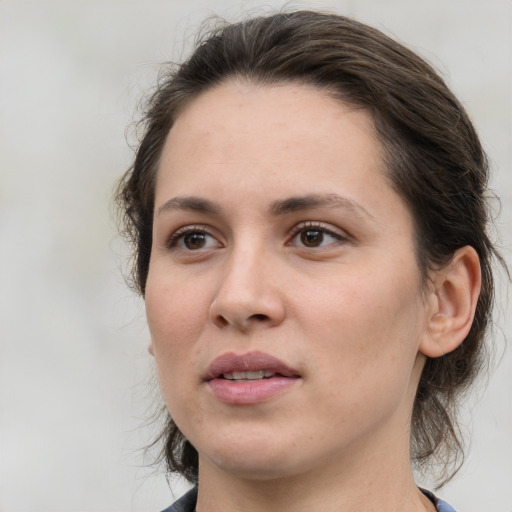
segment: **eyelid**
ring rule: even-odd
[[[199,233],[210,236],[218,242],[219,246],[223,245],[220,242],[218,236],[212,234],[211,230],[207,226],[200,224],[195,225],[186,225],[179,228],[172,232],[168,239],[166,244],[169,249],[185,250],[178,247],[178,243],[182,240],[184,236],[190,233]],[[195,252],[194,250],[189,252]]]
[[[292,245],[293,240],[300,232],[308,229],[321,231],[336,239],[341,243],[350,239],[350,237],[345,231],[330,224],[320,221],[311,221],[307,220],[294,225],[290,231],[288,240],[285,245]],[[209,226],[202,224],[193,224],[183,226],[173,231],[167,240],[166,244],[169,249],[178,250],[189,251],[178,247],[178,243],[182,240],[184,236],[190,233],[200,233],[213,238],[219,245],[219,247],[223,245],[218,235],[212,232],[213,230]],[[334,245],[332,243],[326,245]],[[189,252],[196,252],[191,250]]]
[[[320,221],[304,221],[295,225],[292,229],[290,233],[290,238],[286,245],[290,245],[293,240],[300,232],[308,229],[321,231],[335,238],[341,242],[349,240],[351,238],[345,231],[330,224]]]

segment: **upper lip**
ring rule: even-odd
[[[208,368],[205,376],[205,380],[212,380],[226,373],[267,370],[286,377],[298,377],[299,373],[294,369],[279,359],[271,355],[261,352],[256,351],[248,353],[238,354],[231,352],[222,354],[212,361]]]

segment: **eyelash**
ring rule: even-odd
[[[321,222],[310,221],[306,221],[298,224],[292,230],[290,238],[290,242],[286,244],[291,246],[291,242],[301,233],[308,231],[316,231],[320,232],[324,235],[328,235],[335,239],[339,242],[342,243],[348,239],[348,237],[336,232],[328,225]]]
[[[203,235],[212,236],[204,226],[195,226],[185,226],[172,233],[168,241],[167,246],[172,249],[177,247],[180,241],[188,234],[196,233]]]
[[[348,239],[348,237],[336,232],[324,223],[311,221],[307,221],[298,224],[291,230],[289,240],[286,244],[288,247],[293,245],[293,241],[300,233],[308,231],[317,231],[323,234],[331,237],[342,243]],[[168,241],[167,245],[170,249],[174,249],[194,252],[194,249],[183,249],[178,247],[179,243],[183,240],[186,235],[191,234],[198,234],[208,236],[216,240],[217,238],[210,233],[204,226],[199,225],[193,226],[185,226],[172,233]],[[300,246],[303,248],[309,248],[305,246]],[[313,249],[318,247],[309,247]]]

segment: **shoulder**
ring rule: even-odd
[[[194,487],[179,499],[172,505],[161,512],[194,512],[196,506],[197,498],[197,487]]]
[[[194,487],[179,499],[172,505],[161,512],[194,512],[197,500],[197,487]],[[429,491],[421,489],[424,494],[434,503],[438,512],[457,512],[451,505],[439,498]]]
[[[457,512],[455,508],[454,508],[449,504],[436,496],[431,492],[424,489],[420,490],[435,504],[437,512]]]

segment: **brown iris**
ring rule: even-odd
[[[301,242],[307,247],[317,247],[323,242],[324,234],[322,231],[316,230],[303,230],[300,235]]]
[[[192,232],[185,235],[183,239],[183,242],[187,249],[192,250],[200,249],[204,247],[206,243],[206,234],[199,232]]]

